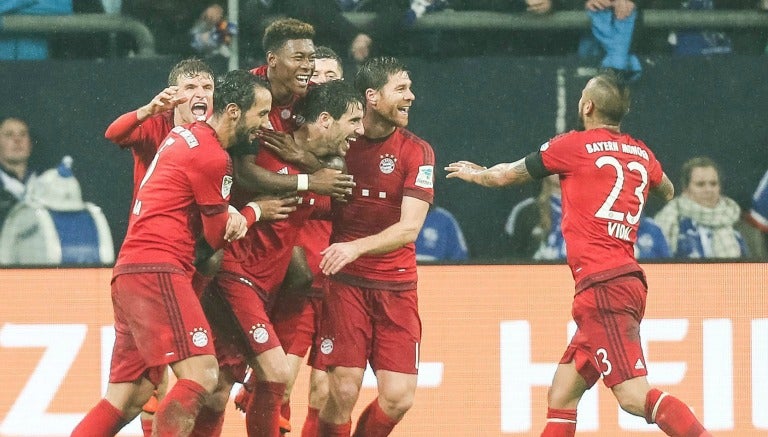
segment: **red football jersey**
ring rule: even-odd
[[[634,270],[639,270],[634,254],[634,245],[641,215],[651,188],[660,184],[663,173],[661,165],[652,152],[643,142],[628,135],[605,129],[594,129],[586,131],[571,132],[558,136],[541,146],[541,156],[548,171],[559,174],[562,188],[562,230],[567,249],[567,260],[579,290],[592,283]]]
[[[287,219],[267,222],[258,222],[252,225],[245,237],[230,244],[225,248],[221,270],[244,276],[253,281],[255,286],[267,293],[276,292],[282,283],[291,258],[293,247],[297,245],[301,229],[310,216],[319,209],[329,210],[331,200],[326,196],[321,196],[311,192],[305,192],[296,210],[290,214]],[[276,155],[262,150],[256,157],[256,164],[268,170],[283,174],[298,174],[301,170],[281,160]]]
[[[293,114],[293,107],[300,96],[294,95],[290,102],[286,105],[280,106],[273,102],[269,116],[270,123],[275,131],[293,133],[297,128]],[[267,72],[267,65],[262,65],[249,71],[254,75],[259,76],[268,81]]]
[[[402,199],[406,196],[432,203],[434,194],[433,188],[435,159],[432,147],[426,142],[407,130],[399,128],[393,134],[383,139],[374,141],[362,136],[352,143],[346,157],[348,173],[353,175],[356,186],[350,201],[339,208],[334,217],[332,242],[345,242],[376,234],[400,220]],[[411,243],[388,254],[363,256],[346,266],[341,273],[376,282],[397,283],[415,282],[417,278],[416,270],[415,245]]]
[[[168,111],[152,116],[141,122],[136,119],[136,110],[120,117],[111,124],[107,131],[107,136],[115,141],[121,148],[130,148],[134,159],[134,180],[133,199],[135,199],[139,186],[146,173],[149,166],[152,161],[159,146],[174,127],[173,111]]]
[[[200,234],[200,210],[222,212],[227,210],[230,189],[232,182],[232,166],[228,155],[222,148],[212,127],[203,121],[174,128],[162,144],[140,185],[131,213],[127,234],[120,251],[115,268],[115,275],[132,270],[130,264],[172,265],[193,273],[195,236]]]

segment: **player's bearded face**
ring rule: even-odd
[[[335,122],[332,131],[332,136],[331,147],[327,154],[344,157],[349,149],[350,145],[350,141],[354,141],[358,136],[363,135],[364,131],[362,123],[363,112],[363,108],[362,104],[355,104],[349,106],[347,111]]]
[[[388,82],[378,91],[379,99],[374,109],[381,117],[398,127],[407,127],[409,118],[409,112],[412,104],[415,99],[415,95],[411,90],[411,82],[408,72],[402,71],[390,76]]]

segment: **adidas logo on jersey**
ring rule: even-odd
[[[277,171],[278,174],[285,174],[285,175],[289,174],[289,172],[288,167],[284,167]]]
[[[645,367],[641,359],[638,359],[635,365],[635,369],[645,369]]]

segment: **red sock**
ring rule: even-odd
[[[540,437],[575,437],[577,411],[574,409],[558,409],[548,408],[546,425]]]
[[[194,428],[190,434],[190,437],[216,437],[221,436],[225,411],[217,411],[207,406],[203,406],[196,418]]]
[[[700,437],[711,436],[693,414],[688,406],[678,399],[657,389],[652,389],[646,394],[645,413],[645,418],[648,423],[656,423],[658,427],[668,435],[676,437]]]
[[[72,432],[71,437],[88,437],[96,435],[115,435],[127,422],[122,415],[121,411],[108,402],[106,399],[101,399],[88,413]]]
[[[279,429],[280,423],[280,411],[285,390],[287,384],[267,381],[257,381],[254,387],[253,395],[249,404],[246,416],[246,427],[248,437],[276,437],[280,435]]]
[[[143,416],[141,418],[141,425],[144,437],[151,437],[152,435],[153,420],[154,416],[148,418]]]
[[[187,379],[179,379],[161,402],[155,415],[155,437],[170,437],[189,434],[194,427],[196,417],[200,411],[208,394],[204,387],[194,381]]]
[[[301,437],[317,437],[318,433],[319,419],[319,410],[312,407],[308,407],[307,415],[303,426],[302,431]]]
[[[318,425],[318,430],[317,437],[350,437],[351,429],[351,421],[344,424],[335,424],[326,422],[319,418]]]
[[[384,412],[380,406],[377,398],[372,401],[361,414],[358,420],[356,428],[353,437],[384,437],[389,435],[398,421],[390,417]]]

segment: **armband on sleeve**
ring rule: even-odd
[[[543,163],[542,154],[538,151],[531,153],[525,157],[525,162],[526,168],[531,177],[535,179],[541,179],[552,174],[552,173],[547,170]]]

